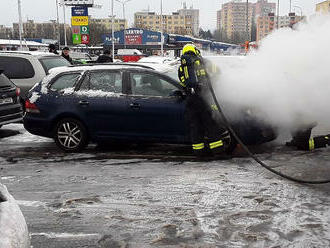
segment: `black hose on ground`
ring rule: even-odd
[[[252,158],[263,167],[268,170],[277,175],[284,178],[298,183],[311,184],[325,184],[330,183],[330,180],[320,180],[312,181],[295,178],[284,174],[280,172],[275,170],[266,164],[262,161],[254,154],[247,147],[238,136],[231,126],[231,125],[222,110],[216,96],[210,80],[205,80],[208,82],[208,86],[219,112],[226,126],[232,135],[248,154],[251,158]]]

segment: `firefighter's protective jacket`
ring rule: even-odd
[[[187,54],[181,56],[181,64],[178,71],[178,75],[180,80],[180,83],[183,87],[196,90],[205,79],[206,81],[206,70],[202,59],[195,55]]]
[[[178,71],[178,75],[180,80],[180,83],[183,87],[196,90],[205,84],[205,80],[209,80],[208,76],[212,76],[219,73],[219,69],[215,64],[200,57],[195,55],[188,54],[181,56],[181,64]]]

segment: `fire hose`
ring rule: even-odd
[[[284,174],[272,168],[266,164],[254,154],[250,151],[248,147],[244,144],[240,138],[233,129],[227,118],[224,113],[218,101],[210,80],[206,80],[213,99],[217,107],[219,113],[224,123],[228,129],[231,134],[241,146],[250,157],[252,158],[265,169],[279,176],[291,181],[299,183],[308,184],[325,184],[330,183],[330,180],[318,180],[312,181],[300,179]]]

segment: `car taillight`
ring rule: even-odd
[[[32,103],[28,100],[26,100],[25,104],[25,108],[26,112],[33,113],[40,113],[39,109],[37,107],[34,103]]]
[[[20,88],[17,87],[16,90],[16,96],[19,96],[21,91]]]

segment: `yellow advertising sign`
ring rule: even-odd
[[[88,24],[88,16],[73,16],[72,19],[72,26],[87,26]]]

